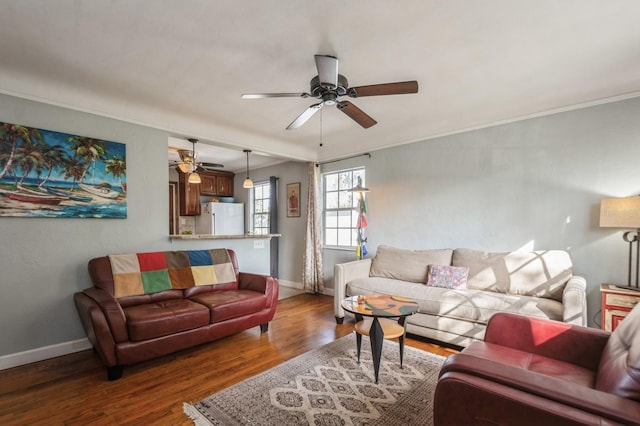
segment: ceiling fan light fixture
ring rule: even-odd
[[[181,161],[187,163],[191,163],[195,162],[196,154],[194,151],[190,150],[178,150],[178,154],[180,158]]]
[[[246,153],[247,161],[247,176],[243,183],[243,188],[248,189],[253,188],[254,184],[249,175],[249,154],[251,150],[246,149],[242,151]]]
[[[181,173],[187,173],[191,171],[191,165],[187,163],[183,162],[184,163],[178,163],[177,166]]]
[[[201,178],[198,173],[194,172],[189,174],[188,181],[189,184],[200,184],[201,182]]]

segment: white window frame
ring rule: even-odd
[[[323,220],[323,244],[325,248],[354,250],[357,244],[357,219],[358,215],[357,208],[358,198],[356,193],[348,191],[357,185],[357,176],[361,177],[363,186],[365,186],[365,166],[329,172],[322,174]],[[337,187],[328,188],[328,180],[337,179]],[[350,178],[344,178],[343,174],[350,174]],[[337,205],[337,207],[327,207]]]
[[[250,228],[252,233],[258,235],[266,235],[270,233],[270,181],[254,182],[254,186],[251,190],[251,203]],[[263,216],[266,218],[265,222],[267,226],[257,226],[257,216]],[[261,198],[256,197],[256,190],[259,189],[262,194]],[[262,205],[258,205],[258,201],[262,201]],[[265,205],[264,201],[266,201],[266,211],[265,209]]]

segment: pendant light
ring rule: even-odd
[[[196,158],[197,156],[195,148],[195,145],[198,141],[198,139],[190,138],[189,141],[192,142],[192,148],[193,146],[192,153],[190,163],[191,173],[189,174],[188,181],[189,184],[197,184],[201,183],[201,179],[197,171]]]
[[[243,183],[243,188],[249,189],[254,187],[254,182],[250,179],[249,174],[249,154],[251,150],[246,149],[242,151],[245,152],[247,157],[247,176]]]

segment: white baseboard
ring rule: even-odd
[[[87,338],[77,340],[43,347],[17,353],[0,356],[0,370],[7,369],[60,356],[66,355],[85,350],[91,349],[92,345]],[[278,279],[279,285],[303,290],[304,287],[302,283]],[[325,288],[322,294],[334,296],[334,289],[330,288]]]
[[[300,290],[304,289],[304,285],[300,282],[296,282],[282,279],[278,279],[278,283],[283,286],[293,288],[300,289]]]
[[[283,286],[302,290],[304,289],[304,287],[303,283],[299,282],[290,281],[281,279],[278,279],[278,283]],[[322,293],[322,294],[332,296],[334,295],[334,289],[330,288],[325,288]]]
[[[17,353],[0,356],[0,370],[11,368],[56,357],[65,355],[85,350],[91,349],[92,345],[87,338],[77,340],[43,347]]]

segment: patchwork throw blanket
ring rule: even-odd
[[[109,255],[114,282],[114,297],[119,298],[127,296],[147,294],[172,289],[183,289],[195,286],[208,285],[233,282],[236,280],[235,272],[227,249],[212,249],[206,250],[172,251],[113,255]]]

